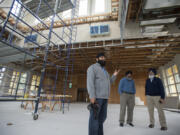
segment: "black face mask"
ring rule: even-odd
[[[103,68],[106,64],[106,61],[102,60],[98,60],[98,62]]]

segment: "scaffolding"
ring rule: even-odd
[[[55,95],[56,91],[56,87],[57,81],[59,77],[59,72],[64,73],[63,86],[63,94],[61,99],[62,105],[62,112],[64,113],[65,109],[66,97],[66,92],[68,84],[72,81],[70,74],[74,73],[73,72],[73,58],[74,50],[71,50],[71,46],[76,39],[77,29],[75,25],[74,18],[77,18],[79,1],[75,0],[72,3],[71,0],[35,0],[31,1],[23,0],[13,0],[11,6],[1,29],[0,36],[0,44],[1,50],[6,49],[12,50],[12,56],[16,57],[15,61],[19,61],[15,63],[21,63],[20,66],[19,73],[15,93],[10,95],[5,95],[1,96],[0,101],[35,101],[35,107],[33,115],[33,119],[36,120],[38,119],[38,109],[41,98],[41,91],[44,86],[43,83],[44,79],[48,76],[46,69],[48,67],[52,67],[56,70],[56,74],[52,76],[54,81],[54,86],[52,87],[53,95]],[[40,76],[39,85],[36,89],[38,89],[35,98],[25,98],[26,89],[29,84],[28,79],[24,82],[25,88],[22,96],[18,96],[19,85],[22,84],[21,79],[23,74],[23,70],[26,66],[26,61],[31,61],[32,63],[36,60],[40,61],[41,65],[37,65],[41,68],[40,72]],[[69,9],[71,10],[71,24],[67,25],[60,14],[64,11]],[[32,20],[37,21],[42,26],[48,30],[44,31],[40,31],[36,29],[32,26]],[[7,53],[0,58],[1,69],[5,67],[2,65],[12,62],[4,56],[7,56]],[[62,25],[62,31],[53,29],[55,20],[56,19],[60,20]],[[62,63],[65,64],[57,63],[51,60],[52,57],[60,60],[64,59]],[[51,52],[49,48],[53,47],[58,49],[58,54]],[[44,56],[40,56],[36,53],[37,48],[43,52]],[[60,42],[66,46],[66,51],[63,50],[59,44]],[[62,59],[62,53],[66,57]],[[35,67],[31,67],[32,70],[37,68]],[[47,18],[50,19],[47,24]],[[55,96],[53,96],[53,100],[55,100]],[[10,67],[6,67],[7,70]],[[8,70],[14,70],[13,68]],[[28,20],[29,17],[31,20]],[[19,54],[17,58],[17,54]]]

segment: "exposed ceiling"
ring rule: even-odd
[[[29,55],[26,55],[23,51],[24,49],[14,45],[12,46],[9,44],[8,44],[2,40],[0,40],[0,64],[5,64],[13,62],[23,62],[27,60],[34,59],[34,57]]]
[[[150,10],[148,11],[152,10],[150,11],[155,10],[160,10],[164,8],[167,8],[172,7],[170,8],[175,7],[176,7],[180,6],[180,1],[178,0],[146,0],[145,4],[144,5],[144,9],[146,10]]]
[[[172,60],[177,53],[180,53],[180,48],[179,44],[180,42],[179,37],[159,37],[161,38],[150,39],[146,38],[138,39],[134,39],[124,40],[124,44],[122,46],[120,39],[102,41],[78,43],[73,45],[74,54],[71,55],[71,60],[75,61],[74,62],[74,69],[75,73],[86,73],[88,66],[94,63],[95,63],[96,54],[99,52],[105,52],[105,53],[107,57],[107,68],[112,69],[118,68],[126,70],[128,69],[137,70],[146,70],[151,67],[153,67],[157,68],[164,65],[165,64]],[[52,61],[53,62],[61,67],[65,67],[66,65],[64,62],[66,59],[67,52],[65,50],[63,46],[61,46],[62,51],[60,54],[57,48],[53,47],[50,48],[50,51],[54,54],[62,58],[60,58],[60,59],[53,56],[54,55],[49,54],[48,61]],[[44,62],[39,59],[32,61],[27,61],[26,64],[32,67],[41,66],[35,70],[40,70],[43,63]],[[37,48],[37,55],[41,58],[45,57],[44,56],[43,50]],[[50,70],[54,69],[52,66],[48,66],[47,70]],[[70,66],[71,68],[72,64],[70,61]]]
[[[56,2],[56,0],[44,0],[46,1],[41,0],[41,4],[37,15],[42,19],[46,18],[54,14],[52,13],[55,11],[50,10],[50,8],[49,9],[48,4],[51,8],[52,9],[54,9]],[[61,0],[60,2],[59,0],[57,12],[55,13],[59,13],[69,9],[72,9],[73,8],[73,4],[72,4],[71,0]],[[40,2],[40,0],[21,0],[32,12],[36,14],[37,12],[38,6]]]
[[[174,1],[175,3],[174,5],[168,4],[164,7],[159,7],[153,10],[148,3],[155,0],[130,0],[128,8],[128,12],[127,16],[126,21],[138,21],[141,27],[144,38],[132,39],[124,39],[124,43],[122,45],[120,39],[109,40],[78,43],[73,44],[74,54],[71,54],[71,58],[70,62],[69,67],[72,67],[72,61],[74,64],[74,73],[84,73],[85,75],[87,69],[91,64],[95,63],[95,57],[98,52],[105,52],[107,59],[107,68],[112,69],[118,68],[126,70],[131,69],[139,71],[140,70],[145,70],[148,68],[153,67],[157,68],[167,63],[172,60],[177,53],[180,53],[180,36],[175,37],[171,35],[168,35],[168,25],[177,23],[179,19],[180,6],[178,5],[178,1]],[[66,67],[65,61],[67,58],[67,52],[64,45],[61,45],[61,52],[58,51],[58,48],[54,47],[50,47],[50,52],[48,56],[48,61],[56,64],[63,68]],[[44,50],[37,48],[36,50],[37,54],[41,59],[32,60],[27,60],[26,65],[30,67],[34,67],[35,70],[40,71],[43,64]],[[54,66],[47,65],[47,70],[54,72],[55,70]],[[158,0],[155,2],[162,2],[162,0]],[[15,64],[18,64],[22,62],[19,61]],[[117,2],[117,0],[114,1]]]
[[[169,30],[168,26],[175,23],[176,29],[179,29],[180,19],[180,1],[178,0],[170,0],[172,1],[166,0],[130,0],[129,4],[127,22],[130,20],[133,21],[135,20],[140,23],[141,29],[142,27],[142,32],[145,37],[152,37],[157,36],[155,37],[162,36],[167,36],[169,32]],[[139,5],[138,6],[134,6],[134,4],[135,2],[135,5]]]
[[[119,0],[111,0],[111,6],[112,12],[110,13],[101,14],[90,16],[86,16],[74,18],[73,22],[75,26],[76,25],[83,24],[100,22],[111,21],[117,21],[118,17],[119,7]],[[49,11],[49,8],[44,6],[46,5],[43,0],[42,0],[41,7],[38,14],[41,19],[44,18],[46,18],[52,15],[52,11]],[[38,5],[40,0],[22,0],[23,3],[36,14],[37,8],[38,10]],[[67,10],[71,8],[72,8],[72,4],[71,0],[62,0],[61,6],[60,10],[58,7],[58,12],[62,12],[63,10]],[[62,27],[65,25],[67,26],[71,24],[71,19],[64,19],[64,23],[60,20],[55,21],[54,24],[54,28],[61,27]],[[17,27],[21,32],[26,33],[30,32],[31,30],[30,28],[25,25],[22,24],[24,23],[19,22],[17,26]],[[50,22],[45,22],[49,27],[45,27],[44,25],[40,23],[34,26],[34,29],[41,31],[44,30],[49,29],[50,26]],[[6,20],[7,14],[2,7],[1,9],[0,7],[0,23],[4,23],[2,22]],[[50,6],[51,5],[54,9],[55,0],[46,0]],[[13,26],[15,23],[15,19],[12,17],[11,16],[9,20],[9,24]],[[24,13],[26,11],[25,9]]]

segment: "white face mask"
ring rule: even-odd
[[[149,79],[153,79],[154,77],[154,75],[149,75]]]

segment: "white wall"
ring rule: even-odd
[[[118,21],[110,21],[106,22],[94,23],[87,24],[77,25],[77,35],[76,42],[83,42],[96,41],[107,40],[116,39],[120,39],[121,37],[119,23]],[[143,37],[141,33],[141,27],[140,29],[139,23],[129,21],[126,25],[125,28],[124,33],[124,37],[125,39],[138,38],[143,38]],[[110,34],[107,36],[90,37],[90,25],[99,25],[101,24],[108,24],[110,28]],[[95,0],[88,0],[88,14],[91,15],[94,13],[94,8]],[[35,18],[28,14],[24,19],[28,24],[33,25],[35,24]],[[180,32],[175,25],[169,25],[169,33],[180,33]],[[111,0],[105,0],[106,6],[106,12],[110,12],[111,10]],[[63,29],[61,28],[54,28],[53,30],[58,33],[59,36],[63,35],[62,34]],[[52,39],[55,43],[62,44],[62,42],[58,40],[57,39],[55,36],[52,36]],[[46,40],[41,39],[43,38],[38,37],[38,42],[42,43]],[[47,36],[48,34],[48,30],[41,32]],[[9,0],[7,0],[4,2],[3,3],[8,5],[8,2],[11,3]],[[68,43],[68,38],[62,38],[67,41]],[[22,46],[23,46],[23,40],[22,43],[18,43]],[[66,29],[65,31],[67,31]]]
[[[108,22],[95,23],[87,24],[77,25],[77,35],[75,43],[76,42],[83,42],[96,41],[107,40],[116,39],[120,39],[120,31],[119,22],[117,21],[110,21]],[[127,24],[125,30],[124,38],[128,39],[135,38],[142,38],[142,36],[138,23],[133,23],[131,22]],[[96,25],[100,25],[103,24],[108,24],[110,28],[110,34],[105,36],[101,36],[91,37],[90,32],[90,28],[91,24],[92,26]],[[54,28],[53,31],[55,31],[60,37],[62,34],[63,28]],[[62,41],[59,40],[55,37],[57,36],[52,36],[52,41],[59,44],[62,44]],[[42,43],[46,41],[45,40],[39,36],[38,38],[38,42]],[[41,33],[44,35],[48,35],[49,30],[46,30]],[[62,38],[67,42],[68,42],[68,38],[66,37]],[[64,31],[68,33],[68,29],[66,27]]]
[[[87,13],[86,17],[87,16],[95,15],[95,1],[97,0],[88,0]],[[36,25],[36,18],[32,16],[32,15],[27,12],[25,17],[24,18],[25,21],[32,26]],[[101,13],[98,14],[111,13],[111,0],[105,0],[105,11]],[[7,4],[7,2],[4,2],[4,5],[9,5],[8,4],[10,5],[11,2],[10,2]],[[60,16],[63,14],[61,13],[57,14]]]
[[[1,9],[3,7],[11,7],[12,1],[13,0],[3,0],[5,1],[1,3],[0,5]],[[7,14],[10,8],[3,8],[3,9]]]

